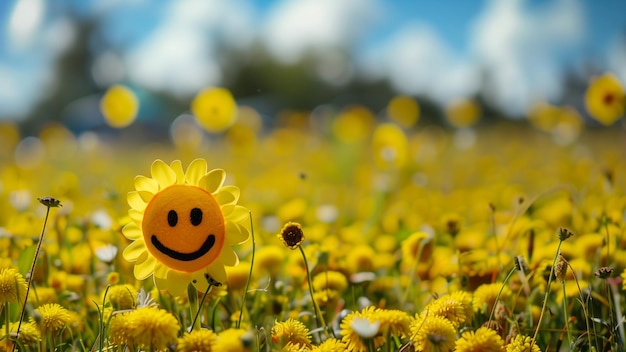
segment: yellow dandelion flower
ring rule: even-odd
[[[333,338],[331,338],[326,340],[319,345],[318,346],[314,346],[311,350],[311,352],[343,352],[347,350],[348,350],[346,344],[340,340]]]
[[[386,109],[387,114],[391,120],[406,128],[413,126],[419,120],[420,109],[417,101],[413,98],[408,96],[400,95],[392,98],[389,102]]]
[[[432,246],[431,242],[432,236],[422,231],[414,232],[401,243],[402,259],[411,265],[415,264],[415,261],[423,258],[428,258],[432,252]]]
[[[119,283],[120,279],[120,275],[119,273],[114,271],[115,272],[109,272],[111,273],[107,274],[107,283],[111,285],[116,285]]]
[[[40,306],[36,309],[36,313],[39,318],[39,323],[41,331],[45,334],[49,332],[55,332],[60,330],[70,323],[71,317],[67,309],[56,303],[46,304]]]
[[[436,351],[450,351],[454,349],[456,338],[456,331],[452,323],[445,318],[439,316],[419,314],[410,322],[410,339],[414,346],[416,351],[423,351],[427,352]]]
[[[612,124],[617,120],[624,115],[626,100],[624,88],[622,84],[614,74],[606,73],[603,75],[593,79],[585,94],[585,102],[587,110],[592,117],[604,125],[608,126]]]
[[[423,309],[423,313],[429,315],[434,315],[443,317],[447,319],[457,328],[464,322],[467,320],[465,308],[462,302],[456,300],[449,295],[444,295],[428,303]]]
[[[341,292],[345,291],[348,285],[348,281],[345,276],[345,275],[340,272],[336,271],[328,270],[315,275],[312,281],[313,286],[315,290],[323,290],[328,289],[337,291],[341,293]]]
[[[362,244],[364,245],[358,245],[354,247],[347,253],[345,258],[348,271],[352,274],[360,272],[369,272],[374,270],[374,263],[375,251],[368,245]]]
[[[114,85],[106,91],[100,102],[100,108],[107,124],[115,128],[122,128],[131,124],[136,118],[139,108],[139,102],[135,94],[131,90],[124,86],[120,85]]]
[[[239,329],[228,329],[223,331],[218,334],[217,341],[214,347],[215,351],[226,352],[247,352],[251,350],[253,344],[251,340],[247,330]]]
[[[121,310],[130,309],[134,308],[136,304],[137,291],[132,285],[126,284],[124,285],[118,285],[112,286],[108,289],[106,299],[110,301],[114,310]]]
[[[286,255],[283,247],[273,245],[270,245],[259,248],[255,255],[255,264],[253,269],[255,275],[263,275],[267,273],[271,276],[276,276],[282,270]]]
[[[475,312],[482,311],[488,313],[490,313],[493,306],[499,293],[501,288],[503,289],[499,297],[500,301],[505,300],[511,296],[511,289],[507,286],[502,287],[502,283],[494,283],[492,284],[484,284],[478,287],[474,292],[474,299],[473,303]]]
[[[120,346],[132,346],[132,341],[131,330],[132,328],[130,322],[132,317],[130,312],[125,313],[114,314],[111,318],[109,324],[109,338],[112,344]]]
[[[280,322],[276,321],[271,331],[273,341],[281,346],[285,346],[289,342],[295,345],[311,348],[311,338],[309,335],[309,331],[303,323],[298,320],[289,318],[284,322]]]
[[[535,344],[531,347],[532,338],[528,336],[518,334],[512,339],[510,343],[506,345],[505,352],[542,352],[539,346]]]
[[[40,287],[36,286],[38,287],[34,287],[36,294],[29,294],[28,301],[37,307],[38,306],[45,304],[58,303],[58,297],[57,293],[54,288],[50,287]]]
[[[466,322],[471,322],[474,312],[472,304],[472,294],[466,291],[458,290],[453,292],[449,295],[449,299],[451,299],[461,304],[464,310],[465,315],[466,319]]]
[[[463,333],[460,339],[457,340],[455,344],[455,351],[462,352],[484,351],[485,352],[500,352],[504,343],[501,337],[493,330],[485,327],[481,327],[475,331],[468,331]]]
[[[376,319],[377,308],[370,306],[365,308],[360,312],[352,312],[345,316],[340,325],[341,333],[341,341],[347,346],[347,350],[357,352],[364,352],[368,350],[367,345],[366,338],[371,338],[372,336],[367,331],[367,337],[363,337],[364,333],[358,326],[362,324],[353,324],[358,321],[365,320],[371,323],[377,323],[376,331],[373,336],[375,348],[384,345],[385,339],[383,336],[375,336],[381,324]],[[356,325],[358,329],[354,329]]]
[[[232,267],[226,267],[227,277],[227,281],[228,287],[230,291],[236,291],[243,290],[246,285],[250,271],[250,262],[240,262],[239,265]]]
[[[291,222],[287,222],[283,227],[280,232],[277,236],[282,242],[286,247],[293,250],[298,248],[304,240],[305,236],[301,226],[299,223]]]
[[[224,131],[235,122],[237,115],[237,105],[230,91],[223,88],[206,88],[198,93],[192,102],[191,106],[191,110],[197,121],[203,128],[209,132],[216,133]]]
[[[169,291],[174,297],[184,294],[189,283],[193,283],[200,292],[205,292],[211,279],[222,283],[228,281],[224,266],[234,266],[238,264],[238,257],[230,245],[243,243],[249,238],[249,231],[247,227],[249,213],[247,209],[237,204],[240,192],[236,186],[223,186],[225,175],[223,170],[217,169],[207,172],[207,162],[202,159],[196,159],[188,166],[186,174],[183,170],[181,162],[177,160],[168,165],[160,160],[156,160],[151,167],[152,178],[141,176],[135,177],[135,191],[128,193],[129,215],[132,221],[123,228],[123,234],[133,242],[125,249],[123,254],[125,259],[135,263],[134,270],[135,277],[140,280],[153,276],[157,288]]]
[[[455,127],[460,128],[465,128],[475,124],[479,120],[481,111],[479,105],[475,101],[468,99],[460,99],[450,102],[446,108],[446,116],[449,123]]]
[[[0,306],[2,306],[6,303],[10,303],[14,302],[22,304],[24,303],[26,296],[27,284],[24,278],[15,267],[6,267],[1,269],[0,270]]]
[[[331,289],[319,290],[314,291],[314,298],[316,303],[320,308],[330,306],[332,307],[338,303],[340,296],[339,292]]]
[[[371,111],[364,107],[360,106],[351,106],[344,109],[333,122],[333,131],[336,137],[343,142],[348,143],[357,143],[362,141],[370,134],[375,122],[375,118]]]
[[[400,310],[390,309],[379,309],[376,314],[376,318],[380,321],[380,330],[388,332],[390,336],[396,336],[402,338],[407,337],[410,333],[410,327],[411,317],[405,312]]]
[[[397,168],[404,166],[408,158],[408,143],[406,135],[399,127],[394,124],[388,123],[384,123],[376,127],[372,139],[372,150],[375,163],[380,169]]]
[[[176,343],[178,332],[180,329],[180,324],[174,315],[165,310],[152,307],[144,307],[131,312],[129,319],[130,335],[135,346],[152,350],[166,349],[171,344]]]
[[[204,329],[198,329],[200,330],[195,330],[190,333],[185,333],[183,337],[179,338],[176,350],[182,352],[187,352],[204,351],[208,352],[212,351],[216,351],[215,346],[217,340],[217,336],[212,330]]]
[[[31,347],[33,350],[37,350],[36,346],[38,346],[41,339],[41,335],[40,331],[35,322],[31,319],[30,321],[21,323],[20,330],[18,340],[27,347]],[[0,350],[4,351],[8,351],[13,350],[14,342],[9,339],[5,338],[0,341]],[[19,322],[9,323],[9,330],[11,334],[16,334]],[[7,331],[6,328],[6,324],[1,327],[2,334]]]

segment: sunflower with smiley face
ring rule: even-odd
[[[137,279],[143,280],[153,275],[155,285],[160,289],[164,289],[176,296],[184,294],[189,283],[193,283],[198,290],[204,292],[208,287],[210,282],[227,282],[225,267],[238,265],[238,258],[231,245],[244,243],[249,237],[251,231],[247,228],[249,213],[248,209],[237,204],[240,193],[236,186],[224,186],[225,173],[222,169],[207,170],[207,163],[203,158],[192,161],[184,173],[181,161],[177,160],[168,165],[161,160],[154,161],[151,167],[151,177],[137,176],[134,183],[136,190],[129,192],[128,197],[130,222],[122,230],[125,237],[132,241],[123,252],[124,259],[135,263],[134,274]]]

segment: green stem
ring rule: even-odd
[[[488,322],[491,323],[496,307],[497,304],[505,286],[506,286],[508,281],[513,274],[516,270],[514,266],[509,272],[505,278],[503,283],[497,295],[492,307],[491,308],[490,317]]]
[[[567,332],[568,340],[568,350],[571,346],[572,340],[571,332],[569,328],[569,320],[567,310],[567,297],[566,292],[565,283],[566,282],[562,281],[563,301],[563,310],[565,323],[565,327]]]
[[[530,348],[532,351],[532,348],[536,342],[537,335],[543,319],[547,304],[550,292],[550,288],[552,281],[552,277],[554,274],[555,266],[560,250],[563,241],[559,239],[559,243],[554,257],[549,276],[544,299],[539,319],[533,337],[531,341]]]
[[[316,317],[319,325],[322,327],[326,335],[330,338],[326,326],[323,316],[314,298],[314,294],[308,262],[302,246],[298,246],[299,249],[302,255],[307,273],[307,277],[309,288],[312,304],[314,308]]]
[[[197,314],[199,310],[198,303],[198,296],[196,287],[191,283],[190,284],[189,282],[187,291],[189,304],[190,313],[193,315],[195,311],[195,316],[197,319]],[[190,328],[189,332],[194,331],[192,330],[196,327],[200,328],[199,320],[198,323],[195,318],[194,318],[190,327]],[[198,324],[197,326],[195,325]]]
[[[198,319],[199,314],[203,306],[205,300],[208,294],[208,293],[212,286],[212,282],[210,280],[207,288],[203,295],[203,296],[199,305],[197,305],[197,291],[193,285],[191,284],[189,285],[194,287],[194,292],[196,292],[196,301],[195,299],[197,310],[189,332],[193,331],[197,323],[197,327],[200,328],[201,326],[200,322]],[[191,305],[191,299],[190,301],[190,307]]]
[[[43,240],[44,235],[50,211],[50,206],[47,206],[47,210],[41,234],[40,235],[33,261],[30,268],[28,281],[24,304],[21,310],[20,317],[16,331],[16,335],[19,339],[19,334],[22,322],[24,318],[25,310],[28,297],[34,274],[34,269],[35,271],[36,264]],[[12,351],[16,348],[14,343]]]
[[[256,247],[254,234],[254,230],[251,212],[249,213],[250,219],[251,232],[252,242],[252,251],[250,267],[249,271],[249,275],[246,282],[245,289],[243,293],[242,303],[238,320],[236,324],[236,328],[239,329],[241,324],[244,309],[246,308],[246,300],[250,282],[251,280],[254,261],[255,255],[255,247]]]

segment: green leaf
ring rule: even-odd
[[[36,248],[36,244],[24,249],[20,254],[18,258],[18,266],[19,272],[23,274],[26,277],[32,265],[34,259]]]

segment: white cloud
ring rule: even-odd
[[[232,47],[240,47],[249,44],[253,38],[253,28],[251,8],[247,2],[240,1],[198,0],[173,1],[167,12],[168,16],[163,23],[146,40],[131,51],[126,57],[130,77],[137,82],[151,89],[168,90],[181,97],[189,97],[208,85],[219,85],[222,78],[220,71],[218,45],[228,45]]]
[[[275,5],[268,17],[263,34],[264,43],[276,58],[287,63],[293,63],[300,59],[307,51],[343,47],[348,47],[359,37],[370,22],[375,18],[378,6],[375,0],[285,0]]]
[[[9,37],[14,48],[19,49],[26,47],[31,43],[35,36],[42,21],[44,12],[44,4],[42,0],[19,0],[16,4],[10,17],[8,25],[9,33]]]
[[[365,66],[370,75],[377,77],[384,76],[388,77],[394,89],[404,94],[428,96],[438,102],[444,104],[451,99],[470,96],[476,92],[478,83],[476,68],[470,63],[462,61],[443,42],[434,30],[427,26],[413,24],[403,28],[398,32],[381,48],[374,48],[366,59]]]
[[[471,48],[480,65],[488,70],[487,90],[493,103],[512,114],[523,115],[530,104],[541,99],[556,100],[562,93],[562,74],[558,57],[562,50],[570,49],[581,43],[585,34],[585,21],[580,3],[576,0],[559,0],[538,8],[530,9],[523,0],[498,1],[493,0],[487,4],[483,13],[477,18],[471,33]]]

